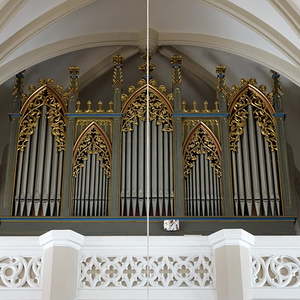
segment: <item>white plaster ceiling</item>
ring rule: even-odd
[[[281,0],[177,0],[150,0],[150,26],[155,32],[153,40],[154,46],[190,46],[205,47],[239,55],[278,71],[296,83],[300,85],[300,41],[296,18],[299,14],[299,0],[285,0],[289,6],[280,6]],[[0,84],[21,70],[53,57],[78,50],[102,46],[136,46],[143,47],[145,43],[146,9],[146,0],[50,0],[46,1],[26,0],[7,1],[3,0],[0,3]]]

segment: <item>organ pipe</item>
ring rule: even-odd
[[[78,138],[74,146],[73,153],[73,195],[74,207],[73,211],[75,216],[106,216],[108,213],[109,189],[111,166],[111,143],[106,135],[96,122],[91,122],[85,129]]]
[[[64,116],[65,112],[65,108],[64,104],[52,87],[46,85],[42,86],[26,100],[21,110],[20,125],[17,148],[17,165],[14,198],[14,215],[25,216],[48,216],[59,215],[59,207],[56,202],[61,197],[61,174],[58,179],[56,173],[58,169],[62,173],[64,143],[65,121]],[[59,155],[59,160],[56,159]]]
[[[164,216],[173,214],[173,203],[174,199],[173,184],[172,125],[172,109],[168,99],[160,92],[150,85],[149,102],[149,108],[150,122],[146,121],[146,115],[147,99],[146,86],[142,87],[137,94],[133,94],[123,105],[122,146],[122,169],[121,202],[121,214],[125,216],[139,216],[146,215],[147,209],[146,184],[149,180],[150,185],[149,206],[149,214],[155,216]],[[146,143],[149,143],[150,171],[146,173]],[[149,125],[149,141],[146,135],[146,129]],[[151,178],[146,178],[148,173]]]
[[[267,98],[256,92],[253,87],[248,86],[240,93],[238,93],[239,97],[231,100],[230,133],[231,157],[232,163],[233,185],[235,208],[235,215],[266,216],[281,215],[280,185],[278,177],[277,141],[275,131],[275,121],[273,117],[274,109]]]
[[[221,214],[221,207],[220,203],[221,199],[220,180],[221,182],[220,163],[220,147],[216,138],[209,128],[204,123],[200,122],[191,132],[184,143],[184,159],[185,165],[184,169],[185,177],[185,189],[186,213],[190,216],[215,216]]]

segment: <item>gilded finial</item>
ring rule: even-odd
[[[77,113],[81,113],[82,112],[81,107],[81,103],[79,99],[76,103],[76,111],[75,112]]]
[[[172,65],[173,70],[172,75],[172,80],[173,84],[181,84],[182,80],[182,75],[181,70],[183,58],[181,55],[173,55],[170,60],[170,61]]]
[[[204,109],[203,107],[203,112],[209,112],[208,106],[208,102],[206,99],[203,103]]]
[[[87,102],[87,109],[84,111],[87,113],[92,113],[93,111],[92,106],[92,102],[93,101],[89,100]]]
[[[23,100],[24,96],[24,72],[26,71],[19,72],[21,73],[16,74],[15,79],[15,83],[13,89],[12,94],[15,98],[16,100],[19,99]]]
[[[113,72],[113,86],[116,87],[121,86],[123,83],[124,82],[123,77],[123,73],[122,69],[123,65],[123,57],[119,55],[115,55],[117,56],[113,56],[114,69]]]
[[[96,111],[98,113],[103,113],[104,112],[103,105],[102,101],[100,99],[97,104],[98,107]]]
[[[73,92],[77,91],[79,87],[79,74],[80,68],[77,66],[70,66],[69,69],[69,75],[70,83],[70,87]]]
[[[225,83],[226,66],[222,65],[218,65],[216,68],[217,77],[218,81],[218,87],[217,85],[218,90],[220,90],[224,87]]]
[[[273,92],[274,94],[278,93],[282,93],[282,91],[280,81],[280,74],[273,70],[271,70],[273,82]]]
[[[219,102],[217,101],[214,102],[215,105],[214,112],[219,112],[220,111],[219,106]]]
[[[113,108],[113,101],[111,101],[107,104],[109,105],[109,110],[108,108],[107,112],[112,113],[114,111]]]
[[[273,97],[273,104],[276,111],[276,112],[280,112],[282,109],[282,101],[281,96],[283,95],[281,86],[280,81],[280,74],[273,70],[271,70],[273,82],[273,87],[272,91]]]
[[[197,103],[198,102],[194,101],[192,103],[192,108],[191,112],[194,113],[198,113],[199,111],[197,108]]]
[[[151,73],[156,69],[156,67],[151,61],[152,57],[153,56],[149,55],[149,63],[147,63],[147,55],[145,52],[141,57],[144,61],[144,63],[139,66],[138,69],[142,72],[144,73],[144,78],[146,78],[147,72],[147,68],[149,68],[149,79],[153,78],[152,77]]]
[[[182,103],[182,110],[184,113],[188,112],[187,105],[186,107],[187,104],[185,100],[183,100]]]

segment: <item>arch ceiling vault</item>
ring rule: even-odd
[[[285,7],[277,0],[255,0],[251,1],[239,0],[190,0],[186,1],[176,0],[169,1],[150,0],[150,25],[154,32],[151,44],[154,48],[158,46],[195,46],[220,50],[246,58],[278,71],[297,84],[300,84],[300,65],[299,2],[290,0]],[[130,0],[125,1],[117,0],[90,0],[12,1],[2,0],[0,4],[0,82],[2,83],[21,70],[32,66],[47,59],[78,50],[102,46],[126,46],[143,47],[145,43],[145,31],[146,1]],[[96,61],[98,65],[105,64],[105,57],[103,62]],[[111,48],[112,54],[117,48]],[[176,16],[170,19],[169,15]]]
[[[159,72],[170,67],[169,60],[172,55],[177,54],[183,55],[184,96],[188,102],[204,98],[212,103],[215,98],[216,87],[215,66],[221,63],[228,66],[228,84],[235,84],[242,78],[256,77],[257,81],[270,86],[270,69],[274,69],[282,75],[282,83],[287,100],[285,109],[289,116],[287,120],[287,138],[296,154],[300,148],[300,142],[292,138],[294,129],[298,126],[299,103],[300,69],[300,5],[298,0],[285,0],[286,5],[282,5],[282,0],[163,0],[150,0],[150,46],[157,69],[154,73],[156,79],[170,88],[170,72]],[[56,0],[45,1],[25,0],[0,0],[0,71],[1,97],[0,104],[3,114],[9,111],[5,102],[10,100],[13,83],[12,77],[26,68],[25,85],[33,84],[41,78],[54,78],[63,85],[68,85],[67,66],[72,65],[80,65],[80,92],[82,99],[93,98],[100,98],[108,101],[111,97],[111,74],[113,65],[111,59],[112,55],[121,54],[124,59],[125,87],[137,81],[140,77],[136,68],[140,63],[139,53],[146,48],[146,1],[134,0]],[[295,164],[300,168],[300,158],[295,154]]]

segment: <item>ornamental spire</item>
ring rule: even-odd
[[[145,52],[141,57],[144,61],[144,63],[139,66],[138,68],[142,73],[143,71],[143,78],[146,79],[147,77],[147,55]],[[151,74],[156,68],[156,67],[151,61],[152,57],[153,56],[149,55],[149,79],[152,79],[152,75]]]
[[[123,76],[123,57],[120,55],[117,55],[113,56],[113,62],[114,66],[113,73],[113,77],[112,84],[113,82],[113,87],[121,87],[124,81]]]
[[[173,70],[172,75],[172,83],[175,85],[181,84],[182,82],[182,65],[183,57],[180,55],[173,55],[170,60],[170,61],[172,65]]]

